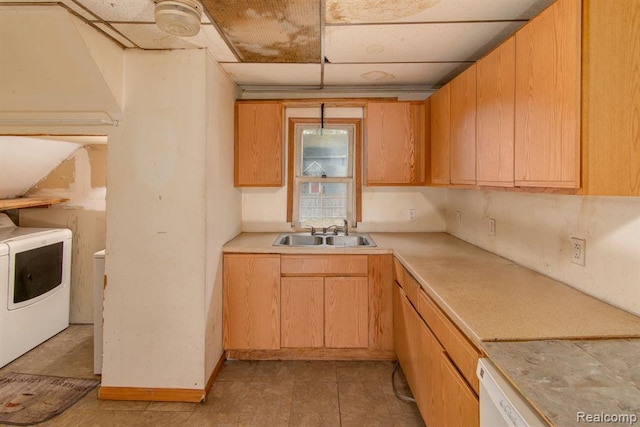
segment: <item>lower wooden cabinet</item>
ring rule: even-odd
[[[392,309],[393,255],[298,255],[224,254],[224,316],[224,348],[230,352],[230,356],[243,359],[336,359],[392,359],[396,356],[393,348]]]
[[[223,302],[225,309],[223,313],[223,335],[224,347],[228,349],[280,349],[280,257],[276,255],[264,255],[226,254],[223,261],[224,277]]]
[[[393,321],[394,343],[397,357],[411,390],[415,392],[418,388],[417,387],[418,380],[416,372],[417,360],[417,350],[416,346],[417,340],[415,327],[416,323],[412,318],[411,310],[413,310],[403,290],[398,286],[394,286],[393,299]]]
[[[440,391],[440,396],[436,401],[442,401],[442,413],[441,422],[432,425],[441,425],[449,427],[475,427],[479,426],[479,401],[477,397],[449,359],[445,352],[441,352],[440,363],[442,374],[442,379]]]
[[[283,277],[281,296],[281,344],[283,348],[368,348],[368,282],[366,277]]]
[[[281,283],[281,346],[285,348],[319,348],[324,346],[324,281],[322,277],[283,277]]]
[[[325,282],[325,298],[324,302],[325,312],[325,346],[329,348],[368,348],[368,281],[366,277],[326,277]]]
[[[414,320],[416,331],[416,366],[415,373],[417,381],[417,385],[415,389],[415,398],[426,425],[430,426],[445,425],[449,425],[440,421],[444,419],[444,407],[447,403],[447,400],[443,398],[446,394],[442,392],[443,388],[443,371],[441,363],[441,359],[444,355],[444,350],[426,324],[418,318]]]
[[[427,426],[461,427],[477,427],[479,423],[479,405],[478,396],[470,384],[471,378],[464,377],[449,356],[451,350],[457,354],[451,343],[458,345],[459,340],[454,340],[447,336],[452,331],[443,328],[437,323],[434,330],[428,320],[422,317],[418,309],[420,298],[413,298],[402,289],[401,282],[407,285],[410,274],[397,264],[396,272],[400,280],[394,287],[393,301],[394,313],[394,339],[397,356],[421,414]],[[480,354],[476,352],[475,356],[476,362]]]

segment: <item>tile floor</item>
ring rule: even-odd
[[[97,388],[60,415],[38,426],[195,426],[323,426],[386,426],[401,427],[424,426],[414,403],[403,402],[394,396],[390,381],[393,362],[291,361],[226,361],[205,403],[122,402],[97,400]],[[92,325],[71,325],[69,328],[1,369],[0,373],[14,372],[88,378],[93,378],[93,348]],[[402,375],[396,375],[397,388],[404,393],[408,391]]]

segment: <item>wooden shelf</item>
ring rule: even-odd
[[[9,199],[4,199],[0,200],[0,211],[32,207],[47,207],[51,205],[65,202],[70,200],[67,198],[36,198],[27,197],[23,198]]]

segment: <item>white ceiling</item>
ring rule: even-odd
[[[125,48],[154,49],[177,49],[206,48],[240,87],[249,90],[395,90],[432,90],[447,82],[514,32],[554,0],[259,0],[206,0],[200,33],[196,37],[180,38],[163,32],[154,25],[154,0],[64,0],[56,2],[41,0],[0,0],[0,4],[24,5],[57,4],[84,20]],[[280,52],[281,56],[243,61],[248,48],[260,53],[289,49],[296,54],[296,49],[312,57],[301,62],[296,55],[290,55],[291,61],[273,61],[287,56],[287,52]],[[235,20],[230,24],[229,17],[213,16],[211,10],[235,9]],[[304,37],[292,35],[292,27],[309,29],[309,15],[313,27]],[[306,20],[303,24],[294,22],[302,14]],[[269,39],[279,41],[275,49]],[[307,46],[317,46],[316,51]],[[244,35],[249,39],[239,40]]]

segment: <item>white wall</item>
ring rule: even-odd
[[[104,125],[1,123],[0,134],[104,135],[108,137],[107,251],[104,314],[104,360],[102,382],[104,386],[202,389],[222,352],[221,337],[222,324],[221,245],[240,231],[240,191],[233,187],[233,103],[239,92],[204,50],[152,52],[130,50],[125,52],[58,6],[36,8],[0,6],[0,49],[11,62],[10,68],[2,67],[0,85],[2,118],[15,120],[120,118],[119,127]],[[33,209],[21,216],[26,222],[61,222],[82,228],[85,239],[88,228],[82,225],[87,213],[104,214],[104,190],[87,184],[82,154],[74,158],[74,177],[62,175],[67,187],[54,189],[61,195],[70,197],[74,209],[44,210],[36,216]],[[31,179],[18,172],[25,183],[16,194],[23,193],[72,151],[67,152]],[[4,149],[1,160],[18,165],[23,171],[34,163]],[[37,195],[53,195],[52,188],[40,188]],[[83,244],[75,247],[91,255],[94,251]],[[24,146],[14,151],[45,152]],[[34,26],[42,30],[33,34]]]
[[[105,248],[105,240],[106,154],[106,144],[84,145],[77,150],[27,193],[31,197],[65,197],[70,201],[48,208],[38,209],[32,208],[20,210],[19,215],[20,226],[33,227],[70,228],[73,234],[71,273],[70,323],[93,323],[93,254]]]
[[[103,119],[120,116],[123,99],[122,92],[123,56],[121,48],[62,7],[57,5],[35,7],[0,5],[0,120],[0,183],[0,198],[22,196],[30,189],[33,196],[70,197],[70,202],[48,209],[22,209],[19,215],[21,226],[66,227],[74,231],[73,246],[70,322],[92,322],[92,254],[105,245],[105,186],[92,186],[86,150],[76,151],[83,144],[104,140],[119,131],[111,125],[85,124],[85,119]],[[72,177],[61,177],[60,187],[52,183],[46,188],[33,186],[75,151],[74,156],[62,164],[73,163]],[[75,120],[73,124],[54,123],[54,121]],[[39,135],[38,137],[18,137],[14,135]],[[61,138],[40,135],[66,135]]]
[[[68,157],[78,149],[79,145],[75,143],[63,141],[53,141],[38,137],[14,136],[0,136],[0,199],[7,198],[21,197],[31,188]]]
[[[241,193],[234,186],[234,102],[239,96],[239,90],[222,71],[217,63],[208,57],[206,67],[206,97],[207,101],[206,118],[207,133],[206,154],[206,237],[205,286],[204,301],[206,317],[205,342],[205,379],[209,378],[223,352],[222,343],[222,245],[240,232],[241,224]]]
[[[124,80],[126,105],[118,132],[109,141],[107,168],[107,247],[106,268],[107,282],[104,305],[104,355],[102,377],[102,386],[204,389],[205,280],[206,140],[206,55],[203,50],[149,51],[127,50],[125,54]]]
[[[104,118],[119,116],[122,105],[122,49],[62,7],[56,5],[31,7],[4,5],[0,4],[0,51],[2,55],[2,66],[0,70],[0,118],[24,118],[31,119],[54,118],[64,119],[75,118]]]
[[[388,232],[429,231],[444,231],[446,226],[444,212],[446,201],[446,193],[439,189],[423,187],[365,187],[362,193],[362,222],[358,223],[357,231],[384,231]],[[291,231],[291,226],[286,221],[287,191],[287,182],[284,187],[278,188],[242,188],[242,230],[248,232],[273,231]],[[362,108],[325,108],[325,118],[363,118]],[[320,108],[294,108],[286,110],[285,124],[292,117],[320,118]],[[408,209],[416,209],[416,221],[408,221]],[[288,132],[286,132],[285,147],[288,143]],[[285,169],[287,160],[285,148]]]
[[[640,316],[640,198],[628,197],[589,197],[558,195],[515,193],[510,192],[450,189],[447,207],[447,231],[456,236],[572,286],[582,291]],[[570,237],[586,239],[586,262],[584,267],[570,263]],[[488,218],[496,219],[496,236],[489,236]],[[456,222],[456,211],[462,212],[463,218],[462,225]]]

